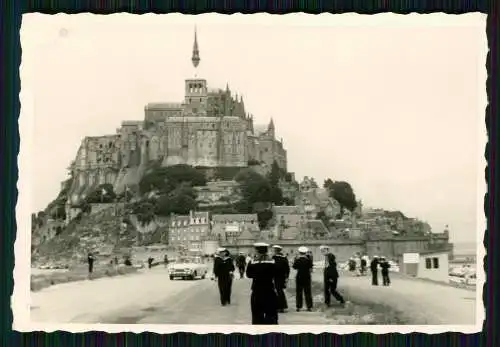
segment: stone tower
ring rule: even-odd
[[[197,32],[195,27],[193,50],[192,55],[192,63],[195,69],[195,78],[185,80],[185,116],[206,116],[207,112],[208,97],[207,86],[207,80],[196,77],[196,70],[200,62],[200,58],[197,37]]]

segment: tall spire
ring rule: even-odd
[[[199,64],[200,60],[198,45],[197,38],[197,34],[196,27],[195,25],[194,40],[193,50],[192,57],[192,63],[195,68],[197,68]]]
[[[272,129],[273,131],[275,129],[274,124],[273,118],[271,116],[270,122],[268,126],[268,129]]]

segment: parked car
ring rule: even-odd
[[[466,275],[465,273],[457,272],[450,272],[449,275],[449,281],[453,283],[460,284],[465,284],[466,282]]]
[[[470,273],[465,276],[465,283],[466,285],[475,286],[476,284],[476,273]]]
[[[208,272],[208,267],[203,261],[202,257],[193,257],[185,256],[177,259],[173,262],[169,264],[168,268],[169,274],[170,279],[173,280],[177,278],[193,280],[197,278],[205,279]]]

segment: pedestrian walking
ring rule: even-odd
[[[303,297],[305,297],[307,311],[311,311],[313,305],[311,289],[311,275],[313,264],[311,260],[307,255],[308,249],[303,246],[298,248],[299,256],[295,259],[292,267],[297,271],[296,276],[296,307],[297,311],[301,310],[303,306]]]
[[[389,286],[390,284],[389,272],[390,264],[385,257],[383,257],[380,259],[380,263],[382,278],[384,287],[385,286]]]
[[[241,251],[236,260],[236,264],[238,268],[240,276],[240,278],[241,280],[244,276],[246,264],[247,263],[246,258],[243,252],[242,253]]]
[[[232,287],[233,273],[235,269],[233,262],[230,256],[228,251],[224,248],[218,248],[219,255],[214,259],[214,265],[213,272],[216,279],[217,279],[220,297],[221,305],[224,306],[229,305],[231,301],[231,291]]]
[[[268,254],[268,249],[269,245],[265,243],[255,243],[256,254],[255,258],[248,263],[246,271],[247,277],[252,279],[251,294],[250,305],[251,303],[252,325],[274,325],[278,324],[278,302],[276,290],[276,285],[275,281],[277,272],[276,262]]]
[[[169,261],[168,256],[166,253],[164,256],[164,267],[168,267]]]
[[[92,253],[90,251],[88,254],[87,260],[88,266],[88,270],[89,274],[92,274],[93,272],[93,268],[95,259]]]
[[[154,259],[153,257],[148,257],[147,261],[148,263],[148,268],[151,269],[152,267],[152,266]]]
[[[327,266],[324,271],[325,285],[325,304],[330,307],[330,293],[338,301],[342,304],[346,303],[345,302],[344,298],[338,293],[337,289],[339,274],[337,268],[336,258],[332,253],[328,253],[326,257],[328,262]]]
[[[275,262],[276,266],[275,287],[276,287],[277,297],[278,313],[284,313],[288,306],[286,296],[284,292],[286,288],[290,272],[290,266],[287,258],[283,255],[282,251],[282,247],[278,245],[273,245],[274,253],[275,251],[273,258]]]
[[[364,276],[366,274],[366,270],[368,262],[367,256],[365,254],[361,259],[361,271],[360,271],[362,276]]]
[[[374,256],[370,264],[370,268],[372,275],[372,285],[378,286],[378,267],[379,265],[378,256]]]
[[[326,303],[327,298],[329,298],[329,288],[327,276],[328,260],[328,255],[331,254],[329,247],[325,245],[321,245],[320,247],[320,251],[324,258],[323,271],[324,296],[325,300],[325,305]]]
[[[352,272],[354,272],[356,269],[356,263],[354,259],[354,257],[350,257],[349,261],[348,262],[349,271]]]

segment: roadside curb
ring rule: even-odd
[[[33,292],[41,290],[50,287],[54,285],[87,280],[92,280],[109,277],[113,277],[126,275],[134,273],[137,273],[137,269],[133,267],[122,267],[118,268],[112,268],[100,270],[89,275],[88,273],[55,273],[37,276],[31,275],[30,288]]]

